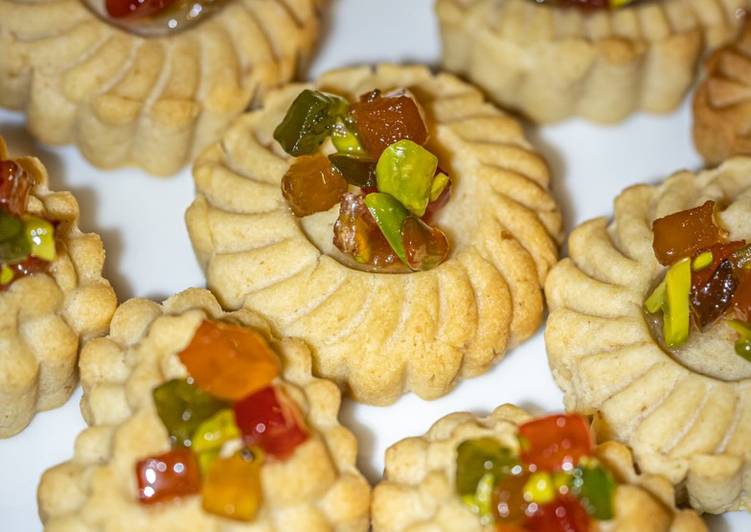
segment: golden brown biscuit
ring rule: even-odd
[[[665,113],[677,107],[693,81],[696,64],[704,49],[713,49],[733,39],[741,24],[744,11],[751,9],[751,0],[665,0],[645,2],[619,9],[582,10],[541,5],[531,0],[438,0],[437,7],[443,38],[443,65],[447,70],[463,74],[482,88],[497,102],[521,112],[536,122],[555,122],[571,116],[580,116],[598,122],[618,122],[634,111]]]
[[[733,155],[751,155],[751,24],[746,24],[745,29],[734,43],[715,52],[706,63],[706,79],[699,85],[693,101],[694,123],[693,135],[697,148],[707,162],[711,164],[717,164]]]
[[[653,337],[642,309],[646,297],[663,268],[657,261],[652,247],[652,222],[657,218],[713,200],[723,207],[719,215],[732,240],[750,237],[751,158],[733,158],[714,170],[699,173],[679,172],[658,186],[637,185],[624,190],[615,201],[614,221],[599,217],[576,228],[569,238],[569,258],[564,259],[552,270],[545,287],[551,312],[545,335],[551,369],[559,386],[564,390],[566,409],[589,413],[599,410],[602,431],[631,447],[642,471],[663,475],[674,484],[684,487],[691,505],[701,511],[716,513],[749,508],[751,487],[749,435],[751,431],[751,364],[733,351],[734,336],[722,320],[705,332],[693,334],[680,350],[668,355]]]
[[[407,438],[390,447],[386,454],[384,479],[374,488],[372,508],[373,530],[377,532],[415,531],[432,530],[493,531],[496,527],[489,525],[483,526],[478,516],[469,510],[455,491],[457,447],[465,440],[487,437],[497,438],[507,448],[518,450],[517,430],[519,425],[533,418],[518,407],[509,404],[497,407],[489,417],[480,418],[468,413],[453,413],[441,419],[422,437]],[[614,498],[615,518],[601,523],[598,529],[611,531],[678,532],[700,532],[708,530],[701,519],[692,511],[676,510],[672,486],[663,478],[651,475],[640,475],[635,471],[630,452],[621,444],[609,442],[595,448],[595,456],[609,467],[620,483]]]
[[[207,275],[209,286],[227,308],[247,307],[265,314],[279,333],[302,338],[312,346],[316,372],[347,387],[358,401],[388,405],[407,390],[429,399],[446,394],[460,378],[482,374],[496,359],[537,330],[543,313],[542,284],[557,255],[556,238],[561,232],[561,216],[549,190],[549,172],[544,159],[533,151],[515,120],[484,101],[478,90],[447,74],[432,75],[427,68],[385,65],[331,71],[316,82],[318,88],[353,98],[374,88],[408,87],[424,107],[432,127],[429,148],[455,180],[452,198],[436,220],[448,232],[452,250],[449,259],[431,271],[406,274],[371,273],[347,267],[333,244],[331,228],[338,215],[338,207],[300,219],[294,216],[281,193],[280,182],[291,162],[271,136],[292,101],[305,86],[293,85],[269,95],[262,110],[242,116],[220,142],[206,151],[193,167],[198,196],[185,216],[195,251]]]
[[[337,530],[348,531],[367,530],[370,488],[355,466],[357,444],[354,436],[337,422],[341,393],[333,383],[312,377],[310,354],[302,342],[294,340],[274,340],[263,320],[248,310],[225,313],[208,290],[190,289],[167,300],[161,305],[137,298],[120,305],[113,318],[109,336],[90,342],[81,356],[81,370],[84,395],[81,408],[90,427],[78,436],[74,458],[47,471],[41,480],[38,495],[41,516],[47,531],[94,531],[115,530],[144,531]],[[263,503],[253,523],[242,523],[220,518],[202,510],[199,496],[149,506],[139,505],[136,495],[135,466],[137,460],[169,449],[169,438],[154,408],[151,389],[169,379],[186,377],[186,371],[176,354],[186,346],[205,317],[228,320],[255,327],[269,337],[274,350],[282,357],[283,369],[280,384],[300,408],[313,435],[286,460],[262,465]]]
[[[78,227],[79,207],[74,197],[68,192],[49,191],[47,171],[37,158],[23,157],[14,160],[33,178],[35,184],[29,197],[28,212],[56,224],[57,257],[47,271],[15,280],[6,290],[0,290],[0,438],[12,436],[25,428],[36,412],[60,406],[68,399],[77,382],[77,363],[80,346],[88,340],[105,333],[116,304],[116,297],[108,281],[101,276],[105,254],[100,236],[93,233],[82,233]],[[5,142],[0,137],[0,160],[9,158]]]
[[[268,89],[291,78],[310,53],[318,29],[319,0],[232,0],[217,13],[187,30],[164,37],[144,38],[129,34],[96,17],[78,0],[55,0],[40,2],[0,0],[0,106],[26,111],[29,130],[42,141],[51,144],[74,143],[93,164],[104,169],[134,164],[155,175],[173,174],[221,135],[227,124]]]

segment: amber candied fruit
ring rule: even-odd
[[[136,475],[138,490],[138,499],[143,504],[150,504],[199,493],[201,489],[201,484],[198,464],[194,453],[187,448],[176,448],[166,453],[143,459],[136,464]]]
[[[692,257],[696,252],[710,247],[723,241],[725,233],[718,225],[715,218],[715,202],[707,201],[702,206],[678,212],[656,220],[653,224],[653,247],[657,260],[664,265],[669,265],[685,257]]]
[[[282,179],[282,193],[296,216],[301,217],[328,210],[339,202],[343,194],[347,192],[348,184],[346,180],[325,155],[319,153],[311,156],[301,156],[295,159]]]
[[[402,225],[401,234],[407,261],[410,268],[415,271],[428,270],[437,266],[447,258],[449,251],[449,245],[447,237],[440,229],[428,225],[416,217],[408,217]]]
[[[209,468],[205,476],[202,491],[202,506],[206,511],[224,517],[241,521],[249,521],[253,520],[262,502],[261,475],[260,471],[263,461],[260,451],[253,452],[247,448],[227,458],[218,458]]]
[[[711,255],[711,262],[708,266],[699,269],[693,268],[691,277],[692,285],[692,291],[696,291],[709,282],[719,267],[722,262],[729,258],[737,251],[745,246],[745,242],[741,241],[735,241],[731,242],[716,244],[710,247],[705,250],[701,250],[701,254],[708,251]]]
[[[513,523],[522,521],[525,517],[530,501],[525,500],[523,488],[530,476],[526,471],[516,475],[507,475],[498,483],[493,492],[493,508],[496,519],[502,523]]]
[[[0,160],[0,206],[12,215],[19,216],[26,212],[29,194],[33,183],[31,178],[25,170],[19,165],[13,161],[9,160]]]
[[[417,103],[409,94],[403,91],[383,96],[379,91],[373,91],[362,96],[360,101],[352,104],[351,110],[361,142],[370,156],[377,159],[388,146],[400,140],[408,139],[422,145],[427,141],[428,131]]]

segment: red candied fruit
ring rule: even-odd
[[[136,474],[138,489],[138,500],[145,505],[169,500],[175,498],[200,493],[201,485],[199,467],[195,454],[187,448],[178,447],[164,454],[143,459],[136,464]]]
[[[521,475],[506,475],[495,488],[492,495],[493,507],[493,511],[497,520],[502,523],[517,523],[522,521],[526,515],[527,509],[530,504],[524,497],[524,487],[529,478],[529,474],[524,471]]]
[[[0,284],[0,292],[10,287],[15,280],[38,273],[43,273],[48,270],[50,263],[44,260],[34,257],[29,257],[22,261],[17,263],[7,265],[13,273],[11,281],[5,284]]]
[[[592,522],[586,510],[576,498],[569,496],[562,496],[550,503],[541,505],[535,513],[526,519],[523,527],[530,532],[590,532]]]
[[[405,139],[411,140],[418,144],[422,145],[427,141],[428,131],[417,104],[413,98],[404,93],[382,96],[380,92],[376,90],[362,96],[359,102],[352,104],[351,112],[356,124],[359,137],[364,147],[372,158],[377,159],[386,148],[397,141]]]
[[[259,446],[268,454],[279,459],[285,459],[291,455],[298,446],[307,440],[308,434],[302,420],[302,416],[293,401],[281,390],[272,385],[253,394],[234,404],[234,410],[237,425],[247,446]]]
[[[530,471],[547,471],[572,470],[582,457],[590,455],[592,451],[593,443],[585,417],[575,414],[555,415],[542,418],[521,425],[519,429],[519,435],[522,440],[521,457],[522,461],[529,466]]]
[[[697,251],[706,249],[723,241],[725,233],[717,224],[715,220],[715,202],[707,201],[702,206],[678,212],[653,221],[653,247],[655,255],[659,262],[664,265],[669,265],[681,259],[693,256]]]
[[[9,213],[16,216],[20,216],[26,212],[29,193],[32,185],[32,181],[30,177],[22,167],[13,161],[9,160],[0,160],[0,205]]]
[[[109,15],[114,18],[123,18],[130,17],[137,18],[155,15],[168,8],[176,1],[174,0],[106,0],[106,8]]]

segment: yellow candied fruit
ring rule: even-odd
[[[56,250],[54,232],[54,228],[50,222],[38,217],[29,215],[23,218],[26,238],[30,246],[30,255],[46,261],[51,262],[56,259]]]
[[[524,499],[528,502],[533,502],[539,504],[545,504],[553,501],[556,496],[556,491],[553,478],[548,472],[536,472],[531,475],[525,484],[523,488]]]
[[[6,284],[10,283],[13,279],[14,274],[12,270],[9,266],[4,264],[0,270],[0,284]]]
[[[228,518],[243,521],[252,521],[261,505],[262,495],[260,471],[263,460],[262,452],[255,448],[251,451],[247,450],[241,451],[228,458],[217,458],[209,468],[203,480],[202,495],[202,506],[208,512]]]

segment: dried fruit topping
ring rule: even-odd
[[[402,262],[407,263],[407,258],[401,232],[404,222],[410,215],[405,207],[391,195],[379,192],[370,194],[365,197],[365,204],[373,217],[385,238],[393,250]]]
[[[329,156],[330,162],[342,175],[348,183],[361,188],[372,188],[376,187],[376,162],[368,157],[362,156],[336,153]]]
[[[196,429],[192,437],[192,450],[196,453],[200,453],[214,451],[218,451],[226,442],[240,437],[240,432],[235,422],[234,413],[232,409],[227,408],[219,411],[211,417],[202,422]]]
[[[734,269],[737,276],[738,284],[733,296],[733,307],[739,318],[746,322],[751,321],[751,270],[744,269]]]
[[[189,345],[178,355],[196,385],[207,394],[228,401],[235,401],[267,386],[276,378],[280,370],[280,362],[277,356],[260,333],[250,328],[212,320],[205,320],[198,328]]]
[[[400,91],[382,96],[380,91],[373,91],[362,96],[359,102],[352,104],[351,111],[361,141],[364,147],[370,155],[377,158],[390,145],[400,140],[407,139],[421,145],[425,144],[428,138],[428,130],[419,107],[414,98],[407,91]]]
[[[295,159],[282,179],[282,193],[296,216],[301,217],[328,210],[339,202],[343,194],[347,192],[347,181],[327,157],[319,153],[311,156],[302,156]]]
[[[493,495],[493,509],[495,513],[496,520],[502,523],[517,523],[521,521],[526,517],[528,508],[531,502],[525,498],[524,488],[527,484],[530,476],[528,472],[524,471],[520,471],[515,474],[505,476],[498,484],[494,490]]]
[[[697,290],[709,282],[723,261],[732,257],[734,253],[745,246],[745,242],[741,241],[734,241],[732,242],[716,244],[696,254],[692,264],[692,291]]]
[[[511,450],[503,446],[497,439],[488,437],[463,441],[457,449],[456,490],[461,495],[473,495],[480,480],[484,475],[489,474],[493,477],[494,484],[510,474],[515,467],[519,465],[519,461],[513,454]]]
[[[348,105],[345,100],[337,96],[310,90],[304,90],[294,101],[282,121],[274,131],[274,137],[287,154],[294,156],[306,155],[314,153],[331,133],[338,119],[346,113]]]
[[[15,280],[38,273],[42,273],[47,271],[49,267],[49,262],[33,257],[28,257],[20,262],[9,264],[3,264],[0,268],[0,290],[6,290]]]
[[[263,461],[263,453],[257,449],[252,450],[244,449],[227,458],[217,458],[208,469],[203,482],[202,495],[202,506],[208,512],[228,518],[243,521],[250,521],[254,519],[262,502],[262,493],[260,477],[260,472]]]
[[[386,148],[381,155],[376,166],[377,185],[379,191],[391,195],[412,213],[419,217],[423,216],[430,200],[432,187],[438,164],[437,157],[415,142],[408,140],[400,140]]]
[[[431,191],[431,200],[422,218],[426,223],[430,223],[438,212],[447,204],[451,196],[452,188],[452,180],[445,174],[439,171],[434,180]]]
[[[164,454],[143,459],[136,464],[136,475],[138,490],[138,498],[141,503],[148,504],[166,501],[175,498],[200,493],[201,485],[199,467],[194,453],[187,449],[178,447]]]
[[[7,264],[21,261],[29,256],[31,249],[30,243],[26,236],[26,233],[23,221],[19,218],[12,216],[1,210],[0,211],[0,262]]]
[[[170,7],[174,4],[176,0],[106,0],[106,10],[110,17],[117,18],[138,18],[156,15]]]
[[[599,520],[611,520],[614,516],[614,502],[616,483],[612,474],[606,469],[598,465],[578,466],[574,471],[571,486],[572,491],[577,497],[589,515]]]
[[[701,206],[672,214],[654,221],[653,226],[653,248],[658,261],[664,265],[669,265],[683,258],[692,257],[698,252],[720,243],[725,239],[725,232],[717,223],[715,217],[715,202],[708,201]]]
[[[590,518],[583,506],[575,497],[563,496],[550,503],[539,506],[533,515],[528,517],[523,527],[530,532],[589,532],[591,528]]]
[[[730,306],[737,287],[737,283],[731,262],[727,259],[722,261],[710,279],[705,283],[697,287],[691,291],[691,307],[698,326],[702,328],[712,323],[722,316]]]
[[[33,183],[31,178],[25,170],[19,165],[13,161],[9,160],[0,160],[0,209],[4,210],[14,216],[20,216],[26,212],[29,194]]]
[[[440,229],[430,226],[418,218],[408,217],[404,222],[401,229],[402,243],[405,251],[407,264],[414,271],[428,270],[438,266],[448,257],[449,251],[448,238]]]
[[[46,220],[35,216],[25,215],[23,218],[25,235],[26,239],[29,244],[29,253],[31,257],[35,257],[48,262],[56,260],[56,249],[54,228],[52,224]]]
[[[590,455],[592,451],[592,439],[585,419],[581,415],[572,414],[570,415],[557,415],[541,418],[521,425],[519,429],[520,438],[522,442],[521,459],[529,468],[533,472],[542,470],[553,471],[571,471],[582,458]]]
[[[278,459],[284,459],[290,456],[298,446],[307,440],[308,434],[296,405],[286,395],[280,388],[270,386],[259,391],[234,404],[235,418],[245,443],[249,446],[258,445],[268,454]]]
[[[154,389],[152,393],[157,412],[169,435],[173,445],[190,447],[192,443],[192,437],[200,425],[222,409],[227,408],[227,404],[215,398],[183,379],[173,379],[162,384]]]

